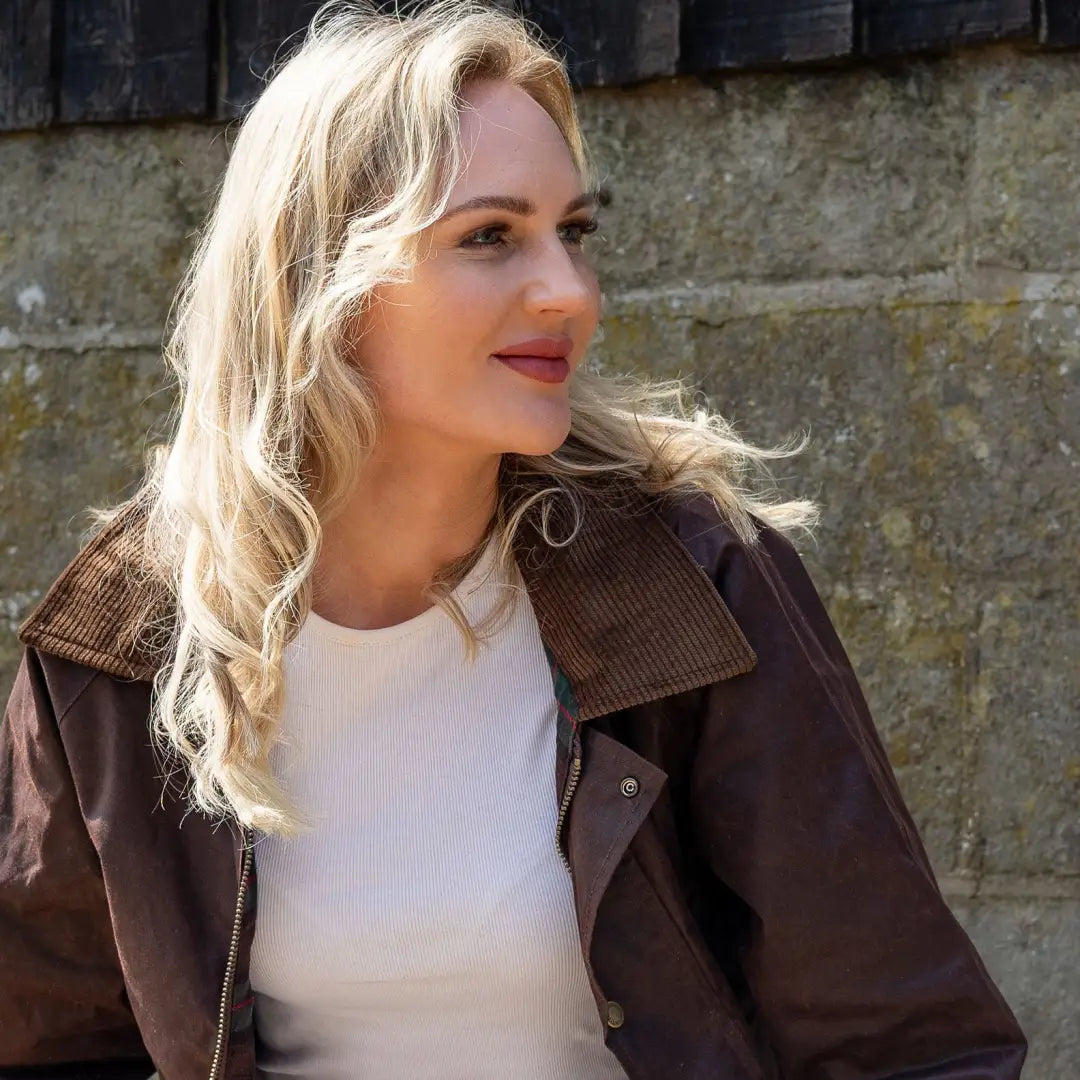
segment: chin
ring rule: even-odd
[[[569,413],[566,422],[558,425],[551,425],[517,433],[508,442],[505,451],[526,456],[540,456],[552,453],[561,447],[570,431]]]

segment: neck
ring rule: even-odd
[[[366,459],[359,479],[343,509],[323,525],[323,544],[314,575],[313,609],[320,616],[339,625],[362,629],[376,629],[396,624],[421,613],[432,605],[422,594],[439,568],[473,550],[482,538],[495,511],[500,454],[466,460],[451,453],[398,455],[394,458],[383,452]]]

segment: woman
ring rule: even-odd
[[[19,631],[25,648],[1,737],[0,1065],[64,1076],[391,1078],[1018,1078],[1025,1037],[942,898],[843,648],[787,534],[812,526],[812,503],[772,501],[746,484],[748,469],[790,452],[749,447],[718,416],[687,412],[682,386],[602,378],[581,363],[598,321],[599,290],[585,249],[597,202],[565,73],[556,58],[511,15],[454,0],[402,19],[357,7],[322,9],[300,51],[282,66],[244,122],[186,281],[167,355],[180,377],[180,418],[139,493],[112,513]]]

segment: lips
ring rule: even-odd
[[[544,357],[525,355],[496,355],[496,360],[519,373],[539,382],[550,383],[562,383],[569,377],[569,364],[565,357]]]
[[[493,355],[501,358],[510,357],[530,357],[550,360],[567,358],[573,349],[573,340],[567,335],[539,337],[520,342],[498,349]]]

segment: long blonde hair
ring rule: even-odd
[[[145,565],[172,602],[175,621],[165,628],[171,655],[154,680],[152,725],[158,746],[179,761],[192,807],[266,832],[293,833],[306,823],[271,773],[268,754],[280,733],[284,651],[311,609],[311,581],[325,522],[340,509],[379,433],[378,405],[360,366],[347,362],[348,331],[379,284],[408,279],[418,233],[443,213],[461,163],[457,138],[462,89],[473,79],[502,79],[520,86],[552,115],[587,186],[594,183],[564,66],[549,45],[521,18],[475,0],[440,0],[409,16],[381,13],[371,4],[331,2],[320,8],[298,50],[283,60],[241,125],[229,161],[177,297],[165,357],[179,379],[179,406],[171,443],[153,448],[141,489],[120,507],[90,509],[100,526],[138,499],[146,504]],[[538,457],[504,455],[495,517],[486,537],[497,534],[496,565],[511,573],[513,535],[529,513],[548,544],[571,543],[586,507],[585,494],[614,479],[659,497],[704,490],[746,543],[756,538],[752,514],[781,531],[812,528],[818,510],[809,500],[781,501],[745,482],[752,471],[769,478],[765,462],[803,449],[751,447],[722,417],[691,405],[683,382],[602,376],[581,366],[571,382],[571,433],[558,451]],[[473,657],[485,627],[471,627],[449,593],[482,548],[439,572],[428,593],[459,627]],[[550,536],[556,502],[575,525],[568,536]],[[515,600],[512,590],[483,626],[494,625]]]

